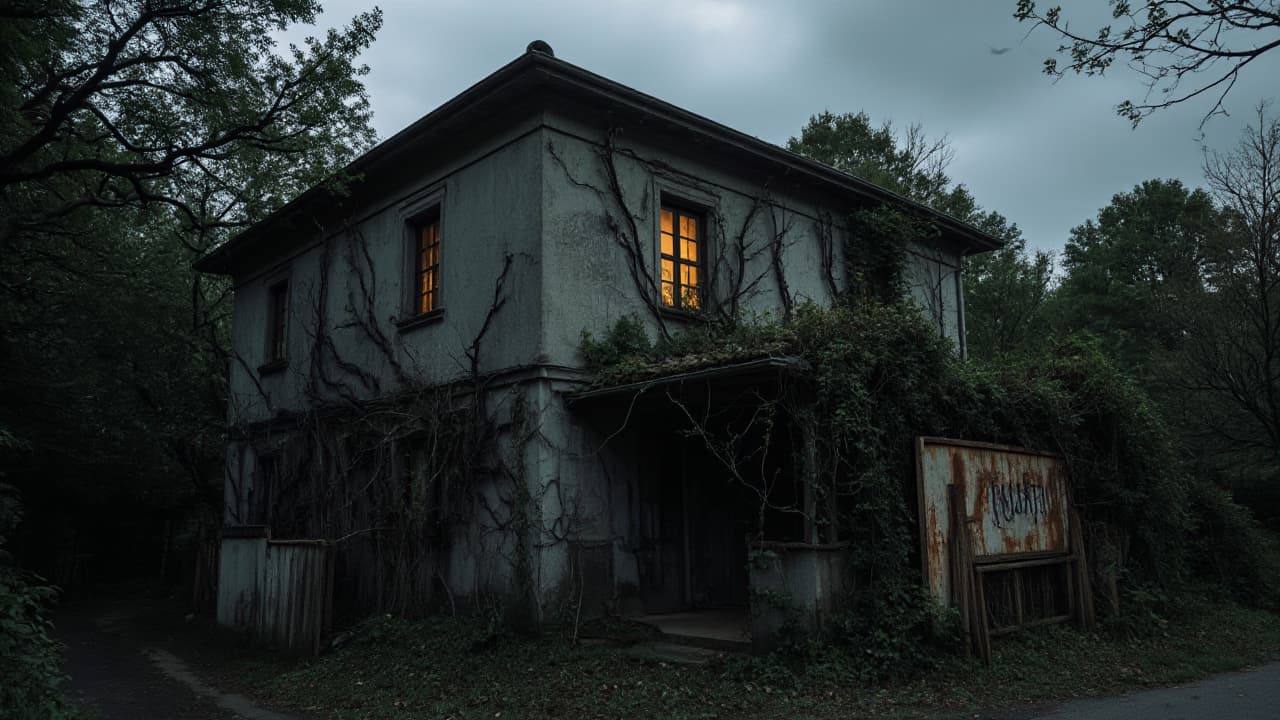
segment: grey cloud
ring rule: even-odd
[[[561,58],[771,142],[785,143],[816,111],[865,111],[878,122],[891,118],[898,127],[919,121],[931,135],[949,135],[957,152],[951,175],[968,185],[983,206],[998,210],[1019,224],[1033,247],[1059,249],[1071,228],[1094,215],[1113,196],[1150,177],[1178,177],[1191,186],[1201,185],[1198,124],[1208,105],[1202,102],[1155,115],[1135,130],[1113,112],[1116,103],[1141,91],[1137,78],[1121,66],[1106,78],[1066,78],[1056,84],[1041,72],[1041,63],[1061,42],[1052,33],[1017,23],[1012,17],[1015,2],[832,1],[626,0],[581,3],[573,0],[383,3],[386,25],[365,60],[373,69],[367,80],[380,136],[387,137],[518,55],[536,37],[550,42]],[[1253,66],[1229,98],[1233,117],[1213,119],[1205,129],[1205,142],[1217,148],[1233,144],[1254,103],[1275,93],[1280,61],[1279,54]],[[1075,27],[1093,29],[1108,17],[1105,3],[1067,6]],[[330,0],[321,23],[340,23],[368,5],[350,0]],[[1011,49],[994,56],[991,47]]]

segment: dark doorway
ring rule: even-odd
[[[749,547],[761,540],[803,542],[812,531],[805,512],[810,498],[798,481],[800,464],[796,427],[787,412],[782,377],[804,366],[795,358],[761,358],[724,367],[710,367],[659,379],[588,390],[569,397],[570,404],[588,422],[597,425],[616,449],[624,484],[611,478],[613,497],[626,508],[625,524],[615,528],[627,539],[636,564],[635,582],[619,587],[620,605],[633,617],[664,619],[663,632],[749,642]]]
[[[640,566],[640,591],[645,613],[658,613],[706,609],[745,609],[748,605],[748,540],[760,536],[760,497],[758,490],[739,481],[706,449],[703,439],[672,434],[661,434],[661,454],[651,466],[653,474],[641,484],[639,521],[643,544]],[[782,475],[788,462],[777,463],[776,472]],[[779,524],[774,521],[766,514],[766,526]]]

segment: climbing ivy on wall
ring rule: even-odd
[[[507,284],[523,257],[505,253],[493,279],[491,300],[472,335],[457,346],[457,374],[443,381],[410,350],[391,320],[378,314],[379,278],[369,242],[354,222],[345,222],[335,228],[320,228],[319,270],[292,305],[293,321],[308,341],[306,352],[289,363],[302,389],[299,408],[277,408],[246,360],[235,358],[254,388],[265,419],[249,422],[237,411],[230,430],[239,447],[228,473],[235,502],[227,507],[233,523],[269,525],[274,537],[330,540],[335,545],[339,575],[338,606],[355,614],[373,611],[413,615],[435,610],[480,609],[499,620],[525,625],[538,617],[533,555],[540,549],[566,543],[579,524],[574,496],[560,487],[557,478],[529,478],[526,472],[526,450],[536,442],[558,451],[538,426],[539,416],[527,389],[518,382],[505,382],[481,360],[493,349],[495,320],[507,309]],[[495,577],[478,577],[471,587],[449,586],[450,545],[463,542]],[[562,514],[552,517],[541,511],[552,494]],[[334,337],[344,332],[356,335],[357,343],[340,343]],[[330,302],[345,293],[344,304]]]
[[[894,302],[904,295],[907,250],[914,243],[927,244],[939,234],[932,221],[904,210],[882,206],[854,211],[849,217],[848,230],[844,251],[847,286],[845,290],[847,296],[858,301]]]

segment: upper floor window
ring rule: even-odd
[[[703,305],[702,289],[704,246],[704,224],[702,214],[678,207],[664,205],[661,209],[660,243],[661,299],[663,306],[692,311],[700,310]]]
[[[413,224],[415,268],[414,279],[414,291],[412,297],[412,312],[417,315],[427,314],[441,307],[440,301],[441,231],[441,218],[438,206]]]
[[[289,280],[283,280],[269,286],[268,293],[268,311],[267,360],[268,364],[285,360],[287,356],[287,329],[289,310]]]

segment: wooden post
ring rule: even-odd
[[[1023,571],[1019,570],[1012,571],[1013,583],[1014,602],[1015,616],[1015,625],[1021,626],[1025,623],[1023,603],[1023,595],[1024,589],[1022,579],[1023,575]]]
[[[991,664],[990,631],[987,614],[987,610],[983,578],[974,568],[971,573],[973,589],[974,602],[973,602],[976,615],[974,626],[975,641],[978,647],[978,654],[985,664]]]
[[[947,486],[948,498],[948,509],[951,531],[948,538],[951,562],[952,594],[960,610],[967,648],[979,656],[988,665],[991,659],[990,636],[981,576],[976,570],[973,560],[973,541],[972,522],[968,519],[965,506],[965,489],[963,485],[952,484]]]
[[[973,643],[971,623],[972,611],[972,593],[970,565],[968,558],[968,533],[964,515],[964,488],[955,484],[947,486],[948,500],[948,519],[951,530],[947,538],[948,547],[951,599],[960,612],[964,643],[967,655],[973,650]]]
[[[1097,627],[1083,533],[1083,525],[1075,508],[1069,509],[1069,523],[1073,562],[1075,600],[1078,626],[1082,629],[1092,631]]]

